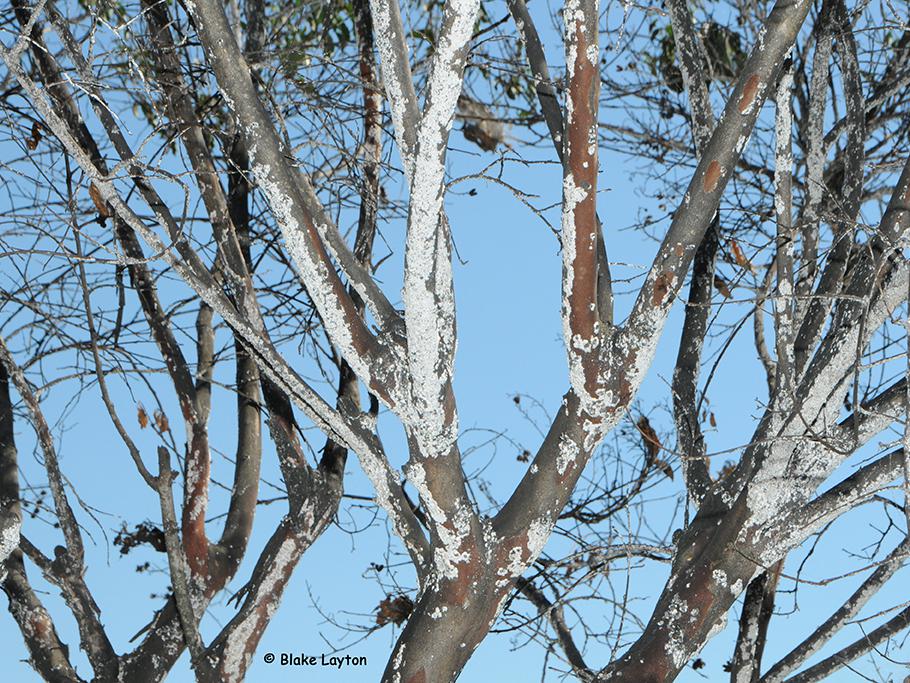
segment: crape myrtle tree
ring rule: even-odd
[[[906,3],[790,0],[618,7],[619,20],[595,0],[568,0],[555,16],[564,44],[564,68],[546,57],[546,8],[523,2],[214,2],[13,2],[4,8],[2,45],[5,146],[20,153],[4,160],[5,203],[3,313],[0,341],[0,524],[4,590],[36,671],[48,681],[82,680],[26,569],[28,563],[61,592],[96,680],[160,680],[186,649],[198,680],[242,680],[300,558],[337,515],[348,454],[354,454],[416,575],[415,599],[384,605],[403,626],[383,678],[413,683],[454,680],[490,629],[516,619],[583,680],[672,681],[738,609],[739,630],[728,668],[733,681],[820,680],[906,631],[910,616],[906,603],[878,612],[876,625],[851,644],[805,664],[852,621],[900,569],[907,558],[906,304],[910,280],[903,250],[910,221],[907,96],[910,66]],[[452,244],[459,228],[446,217],[447,151],[456,116],[486,165],[519,148],[549,145],[562,169],[559,239],[567,388],[513,492],[494,508],[480,508],[463,467],[453,370],[457,337]],[[120,544],[148,543],[167,556],[169,593],[130,653],[116,653],[91,591],[82,519],[92,513],[69,485],[41,399],[60,383],[79,383],[109,416],[140,478],[160,503],[160,522],[122,533]],[[786,558],[870,500],[880,502],[887,530],[854,574],[857,590],[772,666],[761,663]],[[664,442],[646,418],[633,417],[643,457],[615,477],[582,477],[616,454],[599,446],[626,424],[675,304],[683,316],[670,395],[684,511],[675,532],[656,543],[599,544],[616,512],[649,516],[643,490],[674,473]],[[722,469],[712,465],[705,401],[719,355],[748,324],[767,379],[754,428]],[[597,162],[603,148],[647,162],[641,185],[652,194],[638,229],[656,238],[657,250],[642,276],[624,279],[607,255],[617,227],[597,217],[611,173]],[[602,594],[611,561],[633,557],[669,565],[666,582],[634,633],[604,631],[590,610],[565,611],[579,592]],[[259,496],[264,424],[278,458],[288,510],[256,560],[230,619],[210,635],[199,620],[235,574],[246,552]],[[236,447],[223,517],[208,519],[216,449],[209,418],[219,383],[235,394]],[[384,223],[404,223],[402,282],[379,282],[375,245]],[[22,484],[15,440],[20,422],[32,426],[48,500]],[[409,455],[402,471],[392,465],[376,429],[380,410],[403,426]],[[51,555],[31,542],[23,508],[54,519],[60,542]],[[162,402],[154,409],[123,407],[118,391],[142,385]],[[555,529],[577,546],[565,557],[541,555]],[[323,449],[312,459],[300,423],[324,433]],[[147,453],[135,433],[153,429],[161,444]],[[597,609],[627,615],[623,600],[601,601]],[[172,394],[182,420],[168,420],[164,393]],[[400,183],[402,200],[385,190]],[[53,360],[73,359],[65,372]]]

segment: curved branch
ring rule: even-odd
[[[703,348],[710,314],[714,282],[715,263],[719,245],[720,221],[715,217],[700,243],[695,254],[689,292],[672,383],[673,408],[678,444],[685,481],[690,497],[697,506],[712,484],[705,454],[705,446],[698,413],[697,388]],[[692,110],[691,127],[697,155],[702,155],[709,141],[714,124],[714,113],[710,102],[703,66],[704,47],[694,27],[691,13],[685,0],[668,0],[667,7],[675,41],[677,60]]]
[[[834,672],[874,649],[881,643],[899,633],[910,626],[910,607],[903,610],[880,626],[829,657],[793,677],[786,679],[788,683],[812,683],[825,680]]]
[[[562,605],[555,605],[529,580],[519,576],[516,582],[516,587],[538,610],[539,614],[546,616],[556,632],[559,644],[573,670],[573,673],[583,681],[590,680],[594,672],[587,666],[581,653],[574,641],[571,631],[565,621]]]
[[[905,563],[910,552],[910,536],[904,539],[841,606],[808,637],[772,666],[765,675],[761,677],[761,683],[781,683],[787,676],[818,651],[853,618],[857,615],[862,608],[878,591]]]
[[[740,79],[728,100],[724,113],[705,148],[681,205],[675,213],[665,237],[636,300],[626,325],[613,344],[618,354],[625,358],[627,381],[633,387],[637,387],[651,359],[675,296],[716,211],[723,191],[733,172],[754,126],[763,103],[773,90],[786,54],[791,47],[811,5],[801,0],[779,0],[764,23],[763,40],[754,47],[744,65]]]
[[[187,6],[223,94],[239,123],[239,129],[249,151],[252,171],[267,199],[304,284],[325,326],[327,334],[360,378],[389,405],[395,405],[397,359],[370,332],[337,274],[316,226],[316,219],[301,196],[295,170],[289,164],[270,119],[259,98],[247,64],[230,30],[222,4],[211,0],[200,0]]]

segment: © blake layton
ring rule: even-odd
[[[367,666],[367,658],[363,656],[339,655],[330,655],[322,654],[318,656],[303,654],[285,653],[281,653],[279,657],[279,664],[282,666],[318,666],[331,667],[339,669],[350,667]]]

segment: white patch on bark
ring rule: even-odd
[[[527,565],[535,561],[542,551],[545,546],[553,527],[553,523],[548,518],[540,518],[532,521],[529,526],[527,534],[529,557],[527,561]]]
[[[371,0],[370,5],[375,38],[380,57],[380,64],[395,135],[405,167],[406,176],[410,177],[414,151],[407,147],[405,131],[408,100],[404,84],[399,81],[392,65],[402,59],[409,60],[407,45],[404,46],[405,54],[399,55],[391,41],[392,25],[391,3],[386,0]]]
[[[580,454],[580,448],[574,441],[565,434],[560,436],[558,447],[557,462],[557,470],[560,475],[563,475],[569,465],[576,462]]]
[[[456,343],[455,328],[455,306],[447,231],[441,217],[444,189],[445,150],[462,84],[464,62],[479,7],[479,0],[451,0],[446,5],[446,20],[451,22],[441,36],[434,55],[425,109],[419,128],[410,193],[403,294],[408,346],[408,356],[414,412],[409,421],[424,456],[435,457],[450,453],[458,432],[457,417],[446,417],[445,393],[452,376]]]
[[[667,653],[671,658],[676,668],[681,668],[689,658],[690,654],[687,644],[688,639],[682,625],[684,619],[689,610],[687,603],[677,595],[672,600],[665,614],[661,620],[661,625],[667,630]]]
[[[266,198],[284,238],[288,250],[300,274],[301,279],[306,286],[308,295],[319,312],[328,337],[339,349],[353,370],[364,383],[369,385],[371,376],[370,368],[355,350],[351,333],[344,311],[339,305],[332,286],[332,277],[323,261],[314,255],[307,229],[295,218],[295,203],[293,198],[287,195],[272,177],[272,170],[268,165],[257,163],[254,155],[255,147],[250,148],[252,170],[258,184]]]
[[[19,545],[21,522],[18,517],[11,516],[1,520],[3,525],[0,525],[0,582],[6,578],[5,563],[8,558]]]
[[[728,583],[727,576],[725,572],[716,568],[712,573],[712,577],[715,583],[722,587],[727,587]]]
[[[240,683],[252,657],[252,652],[247,652],[247,645],[259,625],[260,612],[254,609],[228,636],[225,644],[222,671],[225,675],[225,683]],[[272,596],[288,565],[296,561],[299,551],[296,540],[291,535],[281,543],[267,575],[262,581],[256,591],[256,602],[266,602],[266,619],[270,619],[278,607],[279,600]]]
[[[434,564],[438,576],[455,580],[458,576],[457,564],[469,561],[470,553],[459,550],[471,532],[472,510],[457,509],[451,521],[434,497],[427,483],[424,467],[419,462],[408,463],[406,472],[409,480],[417,491],[429,517],[432,521],[432,527],[440,539],[434,550]]]

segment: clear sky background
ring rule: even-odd
[[[470,181],[454,187],[446,203],[460,260],[455,265],[459,339],[456,391],[465,446],[485,440],[482,430],[501,431],[533,452],[541,439],[518,413],[512,399],[517,393],[537,398],[553,414],[568,386],[559,312],[561,260],[553,233],[505,189],[482,181]],[[302,558],[279,610],[263,638],[247,679],[253,683],[299,680],[339,683],[378,680],[399,630],[389,625],[368,635],[338,627],[371,625],[375,607],[397,584],[413,594],[414,577],[393,541],[393,555],[387,554],[389,533],[384,517],[360,500],[345,500],[337,521]],[[87,579],[118,652],[133,648],[127,641],[148,622],[167,585],[166,574],[133,571],[142,562],[166,569],[165,557],[143,547],[123,557],[109,542],[124,521],[130,526],[160,517],[156,495],[142,483],[94,392],[75,402],[66,385],[56,388],[42,405],[50,421],[58,423],[57,440],[63,471],[98,520],[79,510],[89,554]],[[709,452],[722,452],[714,464],[735,458],[752,433],[766,392],[763,370],[755,357],[749,324],[729,346],[708,395],[719,427],[708,434]],[[630,265],[615,267],[619,277],[637,276],[655,253],[656,243],[629,229],[641,208],[653,208],[642,198],[633,172],[641,168],[616,154],[602,152],[599,206],[611,261]],[[465,668],[463,681],[539,681],[545,652],[515,633],[488,636]],[[804,584],[798,591],[799,612],[772,619],[765,661],[771,664],[805,636],[857,586],[855,577],[820,589]],[[816,550],[805,577],[820,580],[835,572],[850,552],[859,553],[878,535],[873,526],[883,519],[879,509],[855,512],[840,522]],[[634,410],[646,413],[659,430],[669,431],[669,385],[679,337],[681,306],[676,306]],[[503,501],[528,465],[516,460],[516,448],[502,440],[465,458],[468,471],[485,466],[482,476]],[[534,202],[543,207],[560,201],[561,173],[557,165],[509,166],[510,182],[541,197]],[[265,653],[329,654],[341,647],[346,654],[368,657],[368,666],[343,670],[284,668],[261,661]],[[739,608],[737,603],[726,630],[710,642],[701,655],[706,665],[699,672],[687,667],[678,681],[726,680],[722,666],[731,656]],[[21,634],[6,612],[0,618],[4,682],[39,680],[26,663]],[[54,616],[82,676],[91,670],[79,651],[76,627],[56,589],[43,582],[32,565],[28,574]],[[230,586],[232,592],[245,584],[256,557],[287,506],[280,501],[259,508],[247,557]],[[634,611],[645,619],[667,576],[667,566],[652,564],[629,573],[630,593],[641,599]],[[216,393],[211,423],[213,447],[229,455],[234,448],[233,396],[224,390]],[[679,474],[650,493],[649,522],[666,529],[683,491]],[[452,178],[475,172],[489,161],[457,131],[450,140]],[[16,426],[24,486],[42,480],[30,427],[21,419]],[[875,680],[903,680],[910,651],[906,646],[876,670],[861,659],[855,668]],[[59,534],[39,519],[25,519],[23,532],[48,555],[60,541]],[[392,463],[400,466],[407,457],[400,430],[387,415],[379,424]],[[212,638],[234,611],[220,595],[201,625],[204,641]],[[906,568],[867,609],[868,614],[906,599]],[[378,272],[391,299],[400,300],[401,249]],[[131,396],[118,381],[111,384],[123,416],[131,419],[136,401],[155,405],[137,384]],[[347,493],[371,496],[368,482],[353,458],[348,460]],[[273,485],[281,485],[273,448],[266,437],[262,477]],[[157,437],[133,423],[130,428],[144,454],[153,455]],[[584,654],[592,667],[607,665],[611,652],[594,643]],[[780,610],[793,611],[792,582],[783,580],[778,603]],[[169,680],[180,682],[193,680],[184,654]],[[823,655],[861,635],[858,625],[833,640]],[[562,63],[558,38],[544,30],[554,65]],[[399,246],[404,232],[399,224],[382,227],[386,239]],[[0,260],[0,287],[9,287],[19,277]],[[223,510],[227,494],[214,488],[210,511]],[[615,585],[623,587],[627,577],[619,562],[611,568]],[[227,482],[229,470],[216,454],[214,476]],[[401,566],[374,579],[371,563]],[[542,148],[525,158],[553,161],[552,151]],[[830,681],[863,680],[845,668]],[[805,552],[792,555],[784,572],[792,574]],[[281,494],[264,482],[260,499]],[[311,444],[318,450],[324,439],[311,430]],[[590,612],[594,628],[609,616]],[[628,309],[630,296],[617,302],[620,314]],[[234,370],[228,362],[221,369],[227,382]],[[210,536],[220,532],[220,519],[210,524]],[[558,226],[558,209],[546,215]],[[840,479],[850,468],[844,466],[831,479]],[[889,549],[899,540],[892,532]],[[552,670],[546,680],[560,680]],[[549,664],[564,669],[553,657]]]

